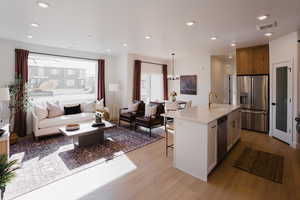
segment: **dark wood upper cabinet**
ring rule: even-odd
[[[236,55],[237,63],[236,62],[237,68],[237,75],[246,75],[265,74],[269,74],[269,45],[261,45],[263,46],[259,46],[244,48],[237,49]]]

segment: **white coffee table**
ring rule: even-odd
[[[80,128],[79,130],[71,131],[67,131],[65,127],[63,127],[59,128],[60,132],[66,136],[71,137],[73,138],[73,142],[75,146],[81,147],[88,146],[96,144],[104,144],[105,140],[104,135],[104,131],[115,127],[116,125],[104,120],[102,121],[106,124],[104,125],[106,126],[92,127],[93,122],[89,122],[79,123],[80,124]]]

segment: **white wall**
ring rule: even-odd
[[[106,98],[108,106],[111,107],[110,101],[111,97],[108,91],[108,84],[112,82],[118,82],[119,78],[117,66],[118,66],[117,60],[115,56],[108,56],[94,53],[75,51],[75,50],[55,48],[25,43],[9,40],[0,39],[0,87],[2,87],[13,81],[15,69],[15,49],[18,48],[25,49],[36,52],[53,54],[60,55],[79,57],[89,58],[94,59],[105,59],[106,65],[105,71],[106,81],[106,94],[107,98]],[[8,110],[1,113],[0,117],[8,119]],[[31,123],[29,120],[28,129],[28,133],[32,132],[30,131]]]
[[[120,71],[119,75],[119,79],[121,87],[121,107],[126,106],[130,103],[132,102],[133,86],[133,80],[134,64],[134,60],[139,60],[157,63],[163,64],[167,64],[168,66],[168,70],[170,73],[170,64],[169,60],[140,55],[136,54],[126,54],[124,55],[120,55],[118,59],[120,61],[119,64],[118,62]],[[170,86],[169,89],[170,91]]]
[[[295,147],[297,144],[297,134],[295,126],[296,124],[294,119],[299,113],[300,98],[298,98],[298,91],[300,90],[299,83],[299,78],[298,74],[299,72],[298,57],[299,53],[298,50],[299,46],[298,41],[297,43],[299,36],[298,38],[299,33],[298,32],[294,32],[276,39],[272,40],[269,42],[270,48],[270,79],[272,79],[273,75],[273,71],[272,66],[275,62],[276,63],[292,60],[293,64],[292,66],[293,80],[293,110],[294,112],[292,118],[293,128],[292,126],[293,138],[293,146]],[[272,110],[271,108],[270,119],[270,127],[272,127]],[[272,82],[270,82],[270,89],[272,92]],[[271,97],[269,101],[272,101]],[[300,139],[299,135],[298,138]]]
[[[229,76],[231,75],[231,71],[232,65],[228,61],[224,59],[224,56],[212,56],[211,59],[211,92],[217,94],[217,98],[214,98],[213,101],[214,103],[218,103],[222,104],[229,103]]]
[[[180,81],[170,81],[170,90],[175,90],[179,96],[176,98],[178,99],[187,101],[191,99],[193,105],[208,105],[208,96],[210,91],[211,85],[211,76],[210,67],[211,69],[210,53],[203,51],[191,51],[193,52],[188,52],[184,55],[176,55],[175,60],[175,74],[180,75],[197,75],[197,95],[184,95],[180,94]]]

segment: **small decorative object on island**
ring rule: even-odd
[[[177,94],[175,91],[173,91],[170,93],[171,99],[172,97],[172,102],[176,102],[176,98]]]
[[[4,195],[7,184],[16,176],[15,172],[18,168],[19,167],[15,167],[17,160],[8,161],[7,155],[0,155],[0,184],[1,196],[1,200],[5,199],[4,198]]]
[[[72,131],[79,130],[80,129],[80,125],[78,124],[69,124],[67,125],[66,126],[66,130],[68,131]]]

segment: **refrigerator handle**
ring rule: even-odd
[[[253,86],[253,77],[250,77],[251,81],[251,98],[250,102],[251,100],[250,105],[251,109],[253,105],[253,103],[254,99],[253,101],[254,97]]]

